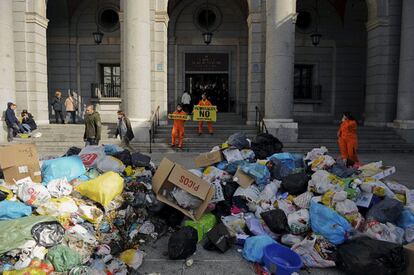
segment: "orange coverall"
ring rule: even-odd
[[[172,145],[175,146],[176,142],[176,138],[178,134],[178,146],[181,148],[183,145],[184,130],[184,126],[185,120],[181,120],[175,119],[174,120],[172,131]],[[187,115],[187,113],[183,111],[177,112],[179,111],[176,111],[172,114],[179,115]]]
[[[205,99],[207,100],[200,100],[198,104],[200,106],[212,106],[212,104],[209,100]],[[202,133],[203,127],[203,121],[199,121],[198,126],[198,133]],[[208,128],[209,133],[213,133],[213,131],[212,122],[207,122]]]
[[[358,140],[357,139],[357,124],[355,120],[349,120],[347,119],[342,122],[338,131],[338,142],[341,155],[342,159],[347,160],[349,159],[357,163],[359,162],[357,155]]]

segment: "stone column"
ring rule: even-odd
[[[248,29],[248,69],[247,92],[247,124],[251,125],[255,124],[256,114],[256,105],[262,112],[264,109],[264,83],[265,61],[265,51],[264,47],[265,31],[265,25],[262,19],[262,14],[260,11],[250,12],[250,13],[247,19]]]
[[[0,35],[1,39],[0,46],[0,102],[1,113],[0,128],[0,142],[5,142],[7,135],[7,127],[4,120],[4,111],[7,106],[7,102],[15,102],[15,84],[14,47],[13,24],[13,0],[4,0],[0,2]]]
[[[150,126],[149,119],[151,115],[151,62],[150,31],[150,0],[124,0],[123,6],[124,10],[124,20],[123,25],[124,29],[122,33],[124,36],[122,42],[124,43],[123,48],[124,73],[126,77],[123,99],[126,112],[130,119],[135,135],[137,141],[149,141],[148,130]]]
[[[396,109],[396,102],[398,86],[398,70],[399,66],[401,6],[401,1],[389,1],[367,0],[368,9],[367,36],[367,61],[366,80],[365,103],[365,125],[383,127],[395,119]]]
[[[297,125],[293,120],[293,83],[294,61],[295,37],[295,26],[292,21],[292,17],[296,11],[296,1],[292,0],[279,0],[277,1],[266,1],[266,44],[265,89],[265,123],[270,133],[285,142],[293,142],[297,141],[298,134]]]
[[[414,130],[414,76],[414,23],[414,1],[410,0],[404,0],[402,10],[401,38],[400,51],[399,76],[398,89],[398,93],[397,118],[396,123],[401,128]]]

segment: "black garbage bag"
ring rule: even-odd
[[[207,238],[205,243],[203,247],[207,250],[217,250],[223,253],[225,252],[233,246],[234,242],[234,237],[232,237],[225,225],[221,223],[217,224],[206,234]]]
[[[64,157],[68,156],[77,155],[81,152],[81,148],[76,147],[73,146],[72,148],[71,146],[63,156]]]
[[[164,204],[163,208],[158,212],[159,217],[165,220],[168,226],[175,228],[176,227],[181,224],[181,223],[184,218],[184,214],[180,211],[168,205]]]
[[[148,156],[140,153],[138,152],[134,153],[132,153],[131,156],[132,165],[135,167],[149,167],[150,165],[151,157]]]
[[[264,159],[276,153],[278,153],[282,152],[283,147],[283,143],[277,139],[277,138],[270,134],[265,133],[261,133],[254,138],[251,143],[251,148],[254,152],[257,159]]]
[[[196,251],[198,239],[198,234],[196,229],[187,226],[182,228],[178,231],[172,234],[168,242],[168,254],[169,258],[173,260],[180,259],[185,259],[192,255]]]
[[[223,194],[225,199],[227,200],[231,200],[235,192],[238,188],[240,185],[236,182],[227,182],[224,184],[222,184]]]
[[[232,135],[228,138],[228,144],[235,147],[240,150],[250,148],[250,144],[245,134],[239,132]]]
[[[289,232],[289,228],[288,221],[286,215],[283,210],[279,209],[274,209],[269,211],[260,213],[262,218],[271,231],[277,234],[281,234]]]
[[[297,173],[295,174],[291,174],[287,176],[282,178],[282,185],[281,185],[284,191],[287,192],[292,195],[299,195],[307,191],[308,183],[310,179],[308,175],[305,173]]]
[[[275,179],[280,180],[284,177],[285,177],[292,173],[292,171],[278,159],[274,158],[272,158],[267,162],[267,166],[269,170],[271,175],[271,179]]]
[[[336,263],[339,268],[349,274],[360,275],[377,275],[396,274],[406,269],[406,262],[402,245],[400,245],[388,242],[371,239],[367,237],[361,237],[347,242],[337,247],[337,258]]]
[[[49,248],[55,246],[59,244],[63,241],[65,233],[65,229],[58,222],[54,221],[50,222],[45,222],[39,223],[33,226],[31,230],[31,235],[32,233],[33,238],[38,244],[47,248]]]
[[[366,216],[367,219],[372,219],[378,221],[382,223],[390,222],[394,224],[396,224],[396,223],[400,217],[403,209],[404,208],[403,204],[399,201],[391,198],[385,197],[383,200],[376,204],[372,206],[372,207],[368,212]]]
[[[220,221],[221,217],[231,215],[232,200],[225,200],[223,201],[217,202],[215,207],[213,211],[212,212]]]
[[[114,157],[122,161],[124,165],[128,166],[131,165],[132,165],[131,155],[130,151],[125,149],[125,150],[116,153],[112,155]]]

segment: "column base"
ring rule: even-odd
[[[0,143],[5,143],[9,142],[7,141],[7,137],[8,129],[5,121],[0,120]]]
[[[269,133],[270,134],[271,134],[283,142],[297,142],[298,138],[298,123],[294,122],[293,119],[265,119],[263,120]]]
[[[414,120],[396,120],[393,122],[388,124],[387,126],[394,129],[398,135],[399,135],[405,140],[409,143],[414,144]]]
[[[151,127],[151,123],[146,119],[134,119],[130,118],[131,126],[135,137],[132,142],[149,142],[150,138],[149,137],[149,131]]]

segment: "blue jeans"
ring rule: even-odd
[[[22,124],[21,127],[22,125],[21,129],[22,128],[24,133],[26,133],[30,134],[31,132],[31,127],[27,124]]]

